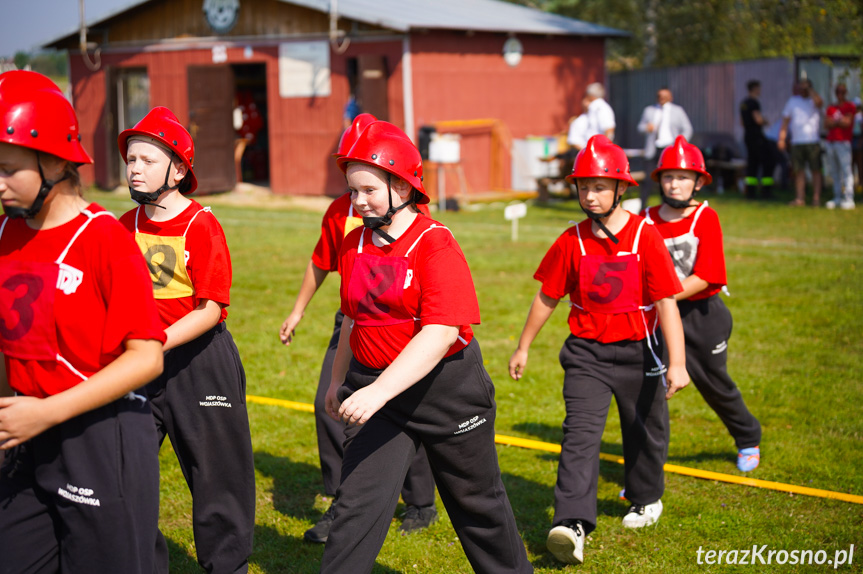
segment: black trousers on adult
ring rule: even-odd
[[[734,439],[738,449],[759,446],[761,438],[761,427],[759,422],[750,412],[746,406],[739,390],[727,371],[727,348],[732,329],[732,315],[718,294],[708,298],[696,301],[682,300],[678,304],[685,335],[686,361],[687,371],[694,384],[709,405],[718,415]]]
[[[645,174],[645,178],[641,183],[639,187],[639,195],[641,202],[640,210],[647,209],[650,195],[654,192],[654,188],[660,189],[660,184],[652,180],[651,174],[656,167],[660,157],[665,148],[663,147],[657,147],[655,153],[652,158],[643,158],[643,167]]]
[[[624,459],[626,497],[634,504],[650,504],[660,499],[664,491],[664,465],[667,459],[669,435],[668,411],[662,379],[665,368],[657,366],[646,340],[605,343],[569,336],[563,345],[559,358],[565,373],[563,391],[566,411],[555,495],[554,526],[569,518],[582,520],[587,534],[595,530],[597,515],[597,497],[601,441],[612,396],[616,399],[620,419]],[[658,357],[662,357],[663,343],[658,331],[653,349]]]
[[[158,448],[149,406],[144,400],[123,398],[53,427],[10,451],[6,456],[0,471],[0,574],[108,573],[151,574],[154,568],[154,550],[158,528],[159,488]]]
[[[759,183],[761,186],[761,195],[766,198],[771,196],[774,183],[773,176],[776,164],[775,153],[769,141],[764,136],[748,138],[744,140],[747,150],[746,185],[746,196],[754,199]]]
[[[248,559],[252,551],[255,509],[255,483],[253,455],[245,396],[247,381],[237,348],[224,323],[220,323],[205,334],[166,353],[164,373],[146,387],[152,407],[160,444],[169,436],[193,499],[193,529],[199,564],[208,572],[218,574],[244,573],[248,571]],[[159,572],[168,572],[167,544],[160,532],[156,547]]]
[[[333,363],[338,345],[341,325],[344,315],[340,310],[336,313],[333,333],[324,359],[314,402],[318,449],[325,493],[330,496],[335,496],[340,480],[345,437],[345,424],[334,420],[326,413],[325,398],[330,383]],[[421,445],[409,468],[400,493],[406,505],[425,507],[435,503],[435,487],[433,475],[424,449]]]
[[[417,450],[424,444],[441,498],[474,571],[486,574],[529,573],[534,571],[528,560],[501,477],[494,441],[495,400],[493,383],[484,368],[478,342],[474,339],[467,348],[441,361],[430,374],[389,402],[364,425],[349,427],[333,523],[322,559],[321,572],[327,574],[361,574],[370,572],[386,536],[399,495],[399,489]],[[382,371],[369,369],[353,359],[345,384],[340,390],[341,400],[375,381]]]

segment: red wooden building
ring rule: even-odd
[[[163,105],[172,109],[193,134],[197,147],[195,171],[202,193],[231,189],[238,178],[269,186],[275,194],[338,195],[345,184],[331,157],[343,129],[343,111],[353,95],[364,110],[400,126],[417,141],[421,126],[461,132],[461,162],[470,190],[481,191],[510,186],[509,147],[512,138],[560,132],[579,111],[581,94],[587,83],[604,80],[604,42],[622,32],[495,0],[152,0],[126,2],[113,13],[86,24],[87,51],[82,52],[79,32],[53,40],[45,46],[69,50],[72,97],[80,118],[83,142],[97,162],[81,171],[85,182],[111,189],[122,182],[122,162],[115,144],[118,132],[135,124],[152,106]],[[250,134],[241,149],[240,174],[236,174],[234,156],[240,134]],[[238,109],[248,111],[245,122],[237,121]]]

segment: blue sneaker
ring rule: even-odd
[[[758,467],[760,463],[760,451],[759,446],[749,448],[739,449],[738,453],[737,466],[738,470],[745,472],[751,471]]]

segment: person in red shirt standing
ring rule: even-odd
[[[295,329],[303,317],[307,306],[330,272],[338,271],[338,256],[345,236],[356,227],[362,226],[362,219],[353,208],[350,193],[345,193],[331,203],[323,218],[320,236],[304,275],[294,307],[283,323],[279,335],[283,344],[290,345],[295,335]],[[325,398],[329,386],[334,356],[337,348],[344,314],[339,309],[335,317],[334,328],[321,370],[314,405],[318,450],[325,493],[332,498],[336,495],[344,450],[345,429],[343,423],[332,418],[326,413]],[[420,447],[409,469],[401,492],[406,508],[403,522],[400,528],[402,532],[411,532],[428,527],[436,518],[434,481],[424,449]],[[365,113],[358,115],[342,135],[335,157],[344,157],[365,128],[377,119],[370,114]],[[304,540],[315,543],[325,543],[334,517],[335,503],[334,501],[318,522],[304,533]],[[420,212],[429,217],[427,205],[419,205]]]
[[[0,220],[0,349],[5,366],[0,375],[0,548],[3,572],[114,572],[151,574],[158,521],[158,449],[148,401],[135,391],[162,371],[162,344],[166,339],[159,322],[146,269],[137,247],[113,215],[82,197],[78,166],[93,162],[80,143],[79,124],[73,108],[53,81],[33,71],[12,71],[0,74],[0,196],[5,214]]]
[[[697,147],[689,143],[681,136],[662,155],[651,177],[661,185],[663,204],[642,212],[663,237],[684,290],[676,295],[684,331],[687,371],[698,390],[727,427],[738,448],[737,467],[744,472],[754,470],[760,462],[761,425],[748,410],[739,390],[727,371],[727,348],[732,329],[732,316],[719,295],[727,283],[721,228],[717,213],[705,202],[699,203],[693,198],[703,185],[711,184],[712,178],[706,170],[703,156]]]
[[[854,181],[852,161],[852,153],[853,123],[857,108],[855,104],[847,99],[847,87],[842,82],[835,86],[836,101],[827,108],[825,118],[825,126],[828,130],[826,138],[826,161],[833,180],[834,194],[833,200],[826,202],[825,206],[829,209],[839,208],[849,210],[855,208],[854,195]]]
[[[341,307],[345,315],[326,399],[327,413],[349,424],[334,517],[320,567],[323,574],[360,574],[370,572],[386,535],[404,477],[420,445],[424,445],[441,498],[474,571],[483,574],[532,573],[501,478],[494,442],[495,388],[483,365],[481,351],[470,326],[481,320],[475,290],[465,257],[449,229],[420,213],[416,206],[430,201],[422,183],[422,162],[419,151],[398,127],[379,120],[365,129],[347,155],[336,160],[347,179],[354,208],[363,218],[363,225],[344,239],[339,258]]]
[[[232,276],[231,261],[224,232],[211,211],[185,196],[196,189],[197,181],[193,170],[194,144],[190,135],[168,108],[155,107],[135,126],[120,133],[117,144],[124,160],[131,197],[140,205],[123,215],[120,221],[133,236],[149,268],[158,310],[166,335],[164,373],[147,385],[146,390],[151,399],[160,444],[169,435],[193,498],[193,526],[198,561],[208,573],[246,573],[252,548],[255,507],[255,483],[252,446],[245,398],[246,380],[239,353],[225,323]],[[159,570],[167,572],[168,560],[166,540],[160,533],[157,554]]]
[[[623,520],[624,527],[635,528],[651,525],[660,518],[669,435],[667,400],[688,384],[682,327],[674,297],[682,289],[660,235],[645,220],[622,209],[619,202],[629,185],[638,185],[631,176],[625,152],[602,135],[592,137],[576,159],[572,174],[566,178],[577,185],[580,205],[589,218],[566,230],[550,248],[533,277],[542,283],[531,307],[517,347],[509,362],[509,376],[518,381],[524,374],[531,344],[562,298],[570,297],[569,327],[571,332],[559,355],[565,374],[563,388],[566,411],[555,495],[555,511],[546,546],[563,563],[583,563],[584,538],[595,529],[600,443],[612,395],[616,399],[621,422],[625,469],[625,493],[631,504]],[[666,343],[670,360],[667,367],[661,360]]]

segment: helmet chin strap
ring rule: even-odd
[[[398,207],[394,207],[392,203],[391,178],[391,174],[387,173],[387,187],[389,207],[384,216],[376,217],[378,216],[363,217],[363,226],[370,229],[391,244],[396,240],[380,228],[384,226],[390,226],[392,223],[392,216],[399,211],[414,203],[413,193],[410,200],[403,203]]]
[[[592,220],[597,223],[600,228],[614,244],[618,244],[619,240],[605,225],[601,220],[608,217],[616,208],[620,201],[620,197],[618,194],[619,180],[616,180],[614,195],[615,193],[615,198],[612,207],[607,212],[600,214],[592,212],[584,208],[579,199],[579,205],[583,212]]]
[[[155,203],[163,192],[173,190],[178,188],[180,184],[169,186],[168,183],[170,175],[171,166],[171,162],[169,162],[164,183],[159,189],[153,192],[142,192],[134,190],[129,185],[129,189],[132,200],[141,205],[150,205],[164,209],[167,209],[164,207]],[[173,161],[174,154],[172,154],[171,160]]]
[[[13,219],[17,218],[32,219],[39,213],[47,196],[56,184],[68,178],[68,174],[63,175],[60,179],[54,180],[48,180],[45,178],[41,164],[41,159],[40,152],[36,150],[37,161],[37,165],[41,180],[41,184],[36,197],[30,207],[26,208],[18,207],[11,207],[3,206],[3,210],[8,217]]]
[[[697,192],[694,188],[689,198],[682,200],[671,198],[666,195],[662,189],[660,184],[660,191],[662,202],[666,204],[675,209],[684,209],[690,206],[691,202],[694,198]],[[698,178],[696,176],[695,182],[697,185]]]

